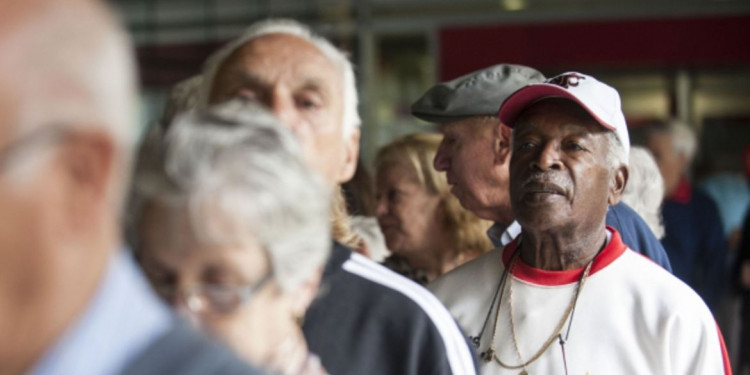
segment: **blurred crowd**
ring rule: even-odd
[[[409,134],[393,140],[378,150],[372,177],[359,161],[360,123],[355,73],[347,54],[300,22],[284,19],[259,21],[212,54],[199,74],[173,86],[163,115],[141,132],[137,124],[138,99],[133,50],[126,33],[106,5],[94,0],[32,0],[0,4],[0,239],[0,375],[259,374],[304,375],[333,374],[725,374],[750,372],[750,150],[744,156],[748,176],[720,175],[698,181],[690,173],[700,142],[693,126],[671,118],[632,128],[627,125],[617,90],[587,74],[572,71],[548,78],[532,67],[501,63],[435,85],[413,101],[412,116],[436,125],[440,131]]]

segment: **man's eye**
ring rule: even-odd
[[[309,109],[315,109],[320,108],[321,104],[320,100],[312,98],[301,98],[297,99],[297,104],[300,108]]]
[[[570,150],[575,151],[581,151],[585,149],[579,144],[575,142],[570,142],[567,144],[567,148]]]
[[[250,89],[245,88],[241,88],[237,93],[237,97],[244,99],[249,101],[256,102],[259,100],[258,96],[256,92]]]
[[[387,194],[387,197],[389,201],[394,201],[398,199],[400,195],[400,192],[397,190],[389,190]]]
[[[519,150],[525,150],[533,148],[536,145],[532,142],[525,141],[527,142],[519,142],[518,147]]]

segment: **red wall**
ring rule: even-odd
[[[590,68],[653,67],[750,66],[750,16],[730,17],[584,22],[448,28],[440,30],[440,80],[448,80],[477,69],[503,62],[529,65],[550,74],[565,70],[583,70]]]

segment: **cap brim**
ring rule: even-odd
[[[604,121],[590,108],[577,97],[567,90],[562,87],[551,84],[542,83],[540,84],[535,84],[522,88],[510,96],[501,106],[498,113],[501,122],[509,127],[513,128],[518,117],[527,107],[540,100],[548,98],[562,98],[574,101],[584,109],[602,126],[614,132],[616,127]]]

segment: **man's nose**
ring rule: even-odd
[[[433,163],[434,168],[438,171],[442,172],[447,171],[450,165],[450,160],[449,153],[445,146],[445,142],[441,142],[434,158]]]
[[[558,145],[551,142],[544,145],[539,150],[536,156],[532,162],[532,167],[541,170],[558,170],[562,169],[562,164],[560,158],[560,149]]]
[[[281,93],[275,93],[269,101],[268,106],[277,118],[294,133],[299,136],[302,128],[300,114],[296,107],[293,99]]]
[[[385,197],[382,195],[378,195],[380,196],[376,197],[375,216],[379,218],[387,213],[387,203]]]

